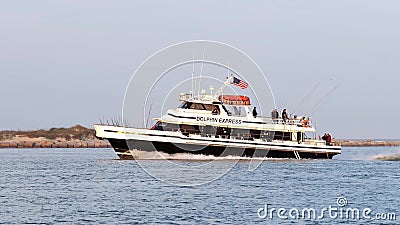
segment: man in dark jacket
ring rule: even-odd
[[[254,106],[253,111],[252,113],[254,118],[256,118],[258,113],[257,114],[256,106],[255,108]]]
[[[287,112],[286,113],[286,109],[287,108],[283,109],[282,114],[283,123],[285,124],[287,119],[288,119]]]

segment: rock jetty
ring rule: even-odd
[[[108,141],[103,140],[83,141],[61,141],[63,140],[55,141],[46,140],[42,141],[0,141],[0,148],[111,148],[111,146],[108,142]]]
[[[70,128],[52,128],[48,130],[24,131],[0,131],[0,148],[109,148],[112,146],[105,140],[100,140],[95,137],[95,133],[94,129],[87,128],[80,125],[77,125]]]
[[[340,145],[346,147],[369,147],[388,146],[400,146],[400,140],[336,140],[334,141],[335,145]]]

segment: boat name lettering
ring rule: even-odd
[[[242,120],[234,119],[222,118],[206,117],[196,117],[197,121],[208,122],[222,123],[237,124],[241,124],[242,122]]]

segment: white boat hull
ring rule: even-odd
[[[121,159],[126,159],[133,158],[129,150],[154,151],[159,151],[171,154],[182,153],[200,154],[207,155],[221,156],[221,157],[230,155],[235,156],[257,157],[280,158],[295,158],[300,159],[304,158],[313,159],[330,159],[335,155],[341,153],[341,146],[335,146],[320,145],[316,142],[312,144],[300,143],[290,141],[273,141],[269,142],[260,140],[243,140],[227,138],[204,137],[199,135],[185,136],[179,132],[161,131],[144,129],[128,128],[115,126],[95,125],[96,133],[96,137],[107,139],[113,147],[116,152]]]

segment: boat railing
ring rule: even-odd
[[[274,119],[270,117],[264,117],[258,116],[255,118],[261,118],[264,122],[274,124],[278,124],[295,125],[301,127],[313,127],[310,121],[308,120],[297,119],[291,118],[284,120],[281,118],[274,118]]]
[[[305,139],[303,143],[308,145],[312,145],[319,146],[326,145],[326,141],[322,140],[309,139]]]

